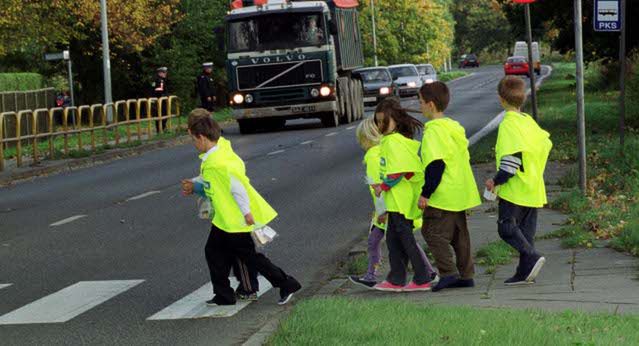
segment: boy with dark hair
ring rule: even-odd
[[[233,150],[229,141],[221,136],[221,128],[214,120],[207,116],[201,116],[199,108],[191,113],[188,120],[189,132],[202,159],[201,176],[204,182],[204,190],[214,208],[211,231],[205,249],[205,253],[210,272],[215,296],[206,303],[212,305],[232,305],[236,303],[236,297],[228,279],[233,261],[239,259],[249,267],[258,271],[275,287],[280,288],[280,297],[278,304],[282,305],[288,303],[295,292],[300,290],[301,286],[297,281],[271,262],[266,256],[257,252],[251,233],[258,225],[263,226],[271,222],[278,215],[251,185],[246,173],[244,162]],[[184,180],[183,189],[186,194],[193,191],[193,185]]]
[[[464,128],[456,121],[443,115],[451,98],[448,87],[441,82],[425,84],[420,90],[419,96],[422,113],[429,121],[425,124],[422,144],[420,149],[423,168],[425,172],[425,181],[418,204],[419,208],[424,210],[422,233],[434,257],[441,278],[438,284],[432,288],[434,292],[447,288],[474,287],[474,269],[469,232],[467,226],[466,210],[473,208],[481,203],[477,187],[469,161],[468,143]],[[452,245],[457,261],[453,261],[450,250]]]
[[[505,281],[505,285],[533,284],[545,262],[545,258],[538,253],[534,246],[537,218],[537,210],[545,205],[547,201],[543,174],[552,144],[549,133],[545,131],[528,115],[520,111],[526,100],[526,84],[520,77],[508,76],[501,80],[498,87],[499,99],[506,112],[504,118],[499,127],[497,142],[495,148],[498,172],[493,178],[486,181],[486,188],[500,197],[499,208],[498,229],[500,237],[520,253],[519,265],[514,276]]]

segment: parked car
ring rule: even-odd
[[[480,63],[476,55],[474,54],[465,54],[467,55],[462,55],[462,57],[460,60],[459,68],[475,67],[479,67]]]
[[[358,69],[353,72],[353,76],[360,79],[363,83],[364,97],[364,104],[367,105],[376,104],[388,96],[393,95],[394,91],[393,81],[391,73],[387,67],[372,67],[370,68],[364,68]]]
[[[435,69],[432,64],[421,64],[416,66],[417,68],[423,83],[431,83],[438,80],[437,77],[437,73]]]
[[[504,69],[505,75],[524,75],[529,77],[529,64],[527,60],[524,56],[513,56],[508,58],[504,65]]]
[[[416,66],[412,64],[402,64],[400,65],[393,65],[389,67],[394,83],[398,96],[416,96],[423,83]]]

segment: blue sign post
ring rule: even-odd
[[[622,19],[620,8],[620,0],[595,0],[594,5],[594,12],[593,16],[594,20],[594,30],[600,32],[617,32],[621,31]]]

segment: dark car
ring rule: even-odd
[[[362,80],[364,92],[364,104],[369,105],[377,103],[386,97],[393,95],[393,81],[389,69],[385,67],[372,67],[370,68],[366,68],[358,69],[353,72],[356,77]]]
[[[475,67],[479,67],[480,63],[476,55],[474,54],[466,54],[465,56],[464,54],[460,60],[459,68]]]

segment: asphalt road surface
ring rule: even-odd
[[[203,308],[202,300],[211,298],[203,249],[210,225],[196,217],[195,200],[179,195],[179,180],[197,175],[199,163],[193,146],[183,145],[76,171],[39,179],[0,190],[0,345],[62,344],[149,345],[224,345],[242,343],[282,307],[276,306],[277,290],[266,290],[258,302],[230,311]],[[281,236],[264,251],[272,260],[301,281],[309,293],[332,271],[354,241],[366,233],[372,205],[363,178],[362,151],[356,143],[353,124],[323,129],[317,120],[290,121],[285,131],[242,136],[235,125],[226,129],[225,135],[245,162],[253,184],[280,213],[273,226]],[[450,83],[453,95],[448,114],[463,124],[469,137],[488,123],[500,111],[495,88],[503,73],[498,66],[471,70],[472,76]],[[418,108],[417,99],[405,99],[406,107]],[[228,317],[208,317],[211,313]]]

